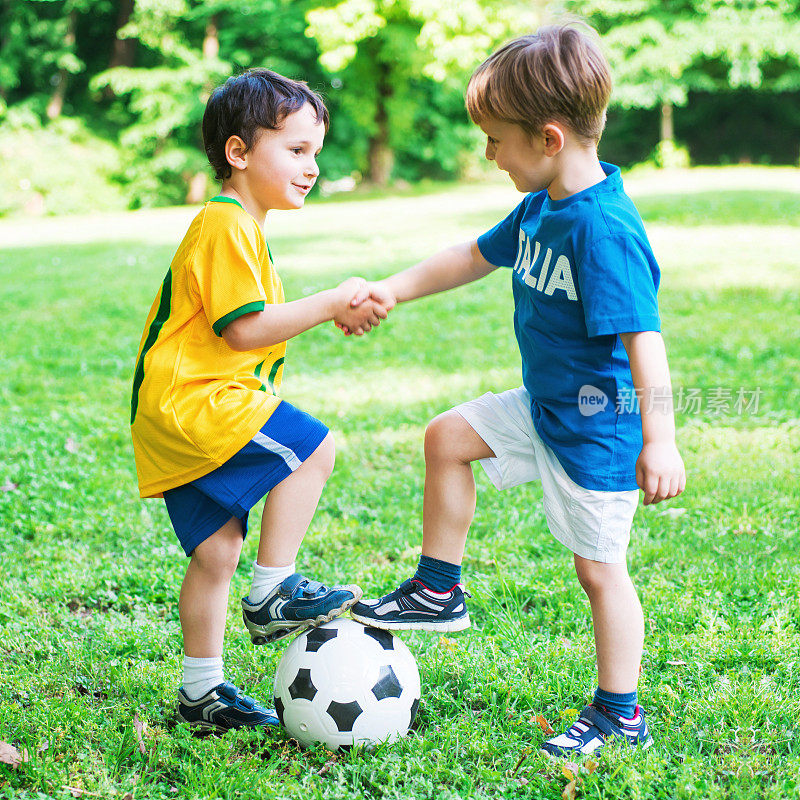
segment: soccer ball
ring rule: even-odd
[[[368,745],[393,741],[405,735],[413,722],[420,702],[420,680],[416,661],[405,644],[388,631],[367,627],[350,619],[337,619],[321,626],[307,629],[289,645],[276,670],[274,689],[275,708],[281,722],[292,737],[305,747],[320,742],[332,750],[356,744]]]

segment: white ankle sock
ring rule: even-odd
[[[190,699],[196,700],[224,681],[223,668],[223,662],[221,657],[209,658],[197,658],[184,656],[183,667],[183,690]]]
[[[295,562],[287,566],[277,567],[266,567],[254,562],[253,579],[251,588],[248,597],[249,602],[254,604],[262,602],[270,592],[286,578],[295,573]]]

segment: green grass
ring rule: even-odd
[[[704,191],[691,194],[668,194],[637,197],[637,206],[645,221],[675,225],[736,224],[744,221],[749,225],[797,225],[800,220],[800,205],[797,193],[788,191],[759,192],[755,191]]]
[[[4,319],[0,419],[0,740],[27,749],[30,760],[15,771],[0,764],[0,797],[71,797],[67,785],[104,797],[167,798],[519,798],[560,797],[568,779],[537,752],[544,735],[533,720],[540,713],[557,729],[571,720],[594,686],[594,654],[588,604],[578,587],[569,557],[547,532],[537,484],[498,494],[478,469],[479,502],[465,561],[474,627],[454,637],[403,635],[420,663],[424,695],[414,735],[394,746],[330,758],[323,749],[302,752],[280,732],[196,738],[174,722],[174,691],[182,658],[177,599],[185,565],[161,503],[137,499],[127,419],[131,374],[143,320],[177,242],[153,241],[145,223],[141,235],[126,241],[81,243],[0,250],[0,315]],[[644,755],[608,748],[594,773],[581,775],[579,798],[785,798],[800,793],[800,562],[796,540],[800,523],[800,344],[797,201],[754,189],[680,198],[644,194],[641,205],[663,269],[661,308],[675,385],[709,396],[716,388],[762,390],[757,413],[715,413],[708,407],[678,416],[678,440],[689,471],[686,493],[671,503],[637,510],[628,561],[645,608],[647,635],[640,694],[650,714],[657,744]],[[299,567],[322,580],[357,580],[370,595],[409,575],[419,553],[424,426],[433,415],[484,391],[512,387],[519,381],[508,273],[498,272],[481,283],[403,307],[371,337],[347,341],[327,325],[290,343],[283,396],[329,423],[337,439],[337,465],[300,555]],[[515,196],[469,187],[435,195],[322,204],[268,221],[268,235],[290,298],[330,285],[353,271],[379,277],[438,247],[481,232],[513,205]],[[283,645],[253,650],[240,622],[237,598],[246,592],[257,541],[250,537],[234,580],[225,649],[228,676],[265,702]],[[141,753],[133,728],[134,715],[147,726]],[[702,226],[690,222],[705,208]]]

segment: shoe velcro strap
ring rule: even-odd
[[[308,595],[314,595],[321,589],[325,587],[321,582],[315,581],[308,581],[306,585],[303,590],[304,593]]]
[[[584,722],[588,725],[596,727],[604,734],[611,736],[620,734],[620,729],[618,725],[614,724],[612,720],[599,709],[592,705],[588,705],[580,714],[579,720]]]
[[[236,700],[238,692],[235,686],[228,682],[225,682],[216,688],[217,694],[232,702]]]

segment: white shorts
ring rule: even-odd
[[[624,563],[633,517],[638,504],[638,491],[603,491],[586,489],[575,483],[566,473],[552,450],[539,436],[534,427],[530,409],[530,397],[524,386],[497,394],[489,393],[454,408],[495,453],[495,458],[481,459],[481,464],[493,484],[501,490],[536,480],[542,483],[544,509],[549,529],[555,538],[577,555],[590,560],[608,563]]]

